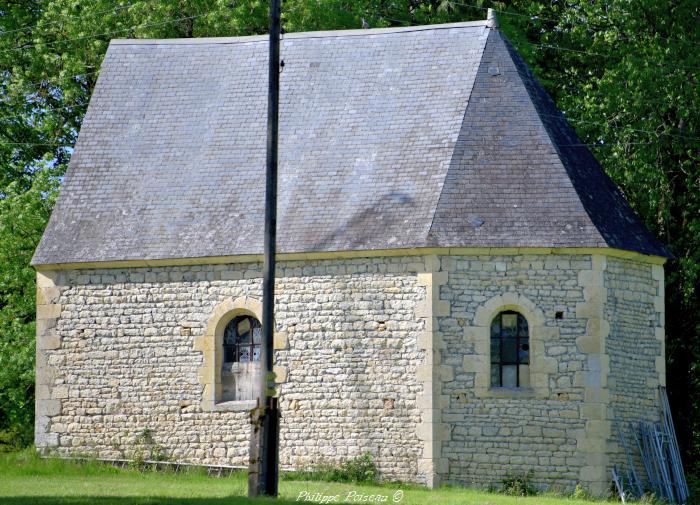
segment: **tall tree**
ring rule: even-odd
[[[478,0],[285,0],[283,22],[286,31],[395,26],[482,19],[488,6],[496,9],[503,29],[571,121],[585,143],[589,143],[605,170],[613,177],[644,221],[672,250],[677,259],[667,267],[668,376],[670,392],[688,462],[693,461],[700,472],[700,338],[700,304],[697,291],[700,272],[700,85],[698,81],[700,38],[700,4],[693,0],[656,1],[652,0],[591,0],[584,2],[560,2],[553,0],[517,0],[497,2]],[[32,394],[33,272],[28,263],[51,207],[57,184],[65,169],[110,38],[154,38],[249,35],[267,31],[267,3],[263,0],[8,0],[0,6],[0,261],[0,432],[12,430],[12,439],[31,440]]]

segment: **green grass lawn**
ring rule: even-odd
[[[507,496],[460,488],[444,488],[437,490],[429,490],[415,486],[390,484],[372,486],[366,485],[284,480],[280,482],[280,498],[276,500],[265,499],[253,500],[246,497],[247,483],[245,473],[237,472],[228,477],[209,477],[199,469],[178,473],[145,471],[117,468],[97,462],[77,462],[39,458],[29,451],[0,455],[0,505],[76,505],[99,504],[114,505],[147,504],[218,505],[274,502],[283,505],[295,503],[320,503],[311,500],[314,496],[339,497],[333,503],[400,503],[404,505],[477,505],[590,505],[594,502],[547,495],[524,498]],[[361,501],[362,495],[375,497],[375,501]]]

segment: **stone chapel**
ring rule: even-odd
[[[608,491],[611,467],[625,460],[612,423],[656,419],[659,386],[664,384],[664,263],[670,254],[644,227],[501,31],[490,20],[443,25],[287,34],[282,47],[277,299],[275,326],[275,368],[281,412],[281,467],[297,469],[371,453],[384,479],[437,484],[496,485],[509,472],[533,472],[533,481],[544,488],[570,490],[579,483],[596,495]],[[260,339],[268,38],[252,37],[157,40],[113,40],[109,46],[55,209],[33,259],[37,274],[36,447],[44,453],[130,460],[139,434],[147,430],[169,461],[208,465],[247,465],[250,409],[257,405],[251,378],[259,364]]]

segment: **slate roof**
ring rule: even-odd
[[[666,249],[646,230],[502,34],[480,22],[408,28],[289,34],[283,42],[284,69],[281,78],[278,252],[309,252],[429,247],[610,247],[667,257]],[[267,36],[256,37],[166,40],[119,40],[111,42],[56,206],[33,260],[33,265],[257,254],[262,252],[267,80]]]

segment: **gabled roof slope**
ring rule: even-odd
[[[191,257],[261,253],[263,229],[268,37],[244,38],[166,41],[116,41],[110,45],[55,211],[34,259],[35,263],[70,262]],[[424,246],[424,242],[488,32],[483,22],[430,29],[374,30],[286,35],[281,52],[286,64],[281,78],[278,243],[282,252]]]
[[[510,43],[502,36],[509,54],[513,61],[543,124],[577,193],[579,198],[589,217],[608,247],[634,251],[656,256],[673,257],[666,247],[650,233],[627,203],[617,186],[603,170],[588,148],[584,145],[570,125]]]
[[[501,36],[480,22],[414,28],[295,34],[285,36],[282,53],[286,65],[281,79],[278,244],[281,253],[446,246],[616,247],[651,254],[665,255],[663,248],[645,231],[585,147],[565,150],[560,139],[576,138],[564,119],[545,115],[557,109]],[[206,257],[261,253],[263,233],[267,59],[267,37],[111,42],[56,207],[32,263],[43,264]]]
[[[667,256],[667,251],[641,224],[614,184],[604,172],[511,45],[499,31],[491,31],[485,48],[457,143],[435,214],[429,237],[430,244],[445,246],[522,247],[613,247],[652,255]]]

